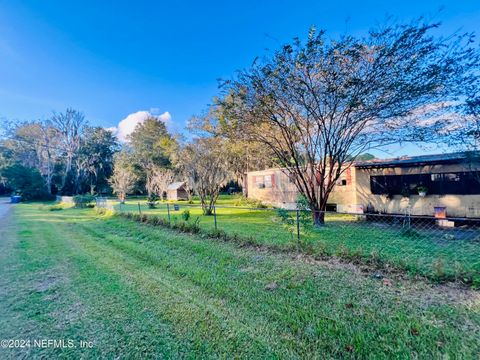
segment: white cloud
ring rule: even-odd
[[[156,118],[161,121],[167,124],[171,121],[171,114],[167,111],[159,115],[153,114],[151,113],[158,113],[157,109],[150,109],[150,111],[138,111],[134,113],[128,115],[127,117],[120,121],[117,127],[106,128],[118,137],[117,138],[122,142],[128,142],[128,135],[132,133],[135,129],[137,125],[144,122],[147,118],[152,117]]]
[[[167,125],[170,122],[171,118],[171,114],[167,111],[157,116],[158,119],[166,123]]]

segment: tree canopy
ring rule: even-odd
[[[0,162],[0,169],[16,163],[23,169],[35,169],[43,179],[43,189],[46,194],[51,195],[57,193],[65,195],[71,195],[88,192],[102,192],[109,191],[107,179],[112,173],[113,154],[117,151],[119,146],[116,139],[111,132],[102,128],[89,126],[80,112],[69,108],[65,113],[54,113],[51,118],[43,121],[31,121],[12,124],[0,142],[0,159],[5,159]]]

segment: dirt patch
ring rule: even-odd
[[[44,293],[49,292],[55,293],[57,289],[62,287],[70,280],[64,275],[68,273],[68,266],[64,263],[59,263],[55,267],[43,270],[32,274],[36,280],[33,286],[33,290],[40,293]]]

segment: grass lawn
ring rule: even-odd
[[[405,269],[412,274],[426,275],[433,279],[464,280],[480,288],[480,229],[470,233],[468,239],[458,238],[431,225],[432,231],[403,233],[401,228],[386,224],[356,221],[356,216],[327,214],[326,224],[322,229],[316,230],[301,228],[302,245],[310,253],[320,255],[336,255],[344,257],[371,258]],[[241,208],[222,208],[221,206],[234,205],[234,198],[227,196],[223,196],[219,199],[217,211],[217,227],[229,234],[238,234],[258,244],[283,249],[297,247],[296,235],[289,232],[279,221],[275,209],[256,210]],[[203,216],[200,206],[190,207],[186,204],[180,206],[180,210],[175,212],[170,204],[171,221],[182,221],[181,213],[186,209],[190,210],[190,223],[199,216],[201,228],[210,230],[214,228],[214,216]],[[139,202],[142,213],[157,215],[167,218],[167,210],[166,203],[160,203],[157,209],[148,209],[145,200],[131,200],[121,207],[122,211],[138,213]]]
[[[36,204],[16,205],[11,219],[1,220],[0,236],[0,339],[65,339],[93,341],[93,348],[0,349],[0,359],[25,357],[34,358],[71,357],[80,358],[326,358],[431,358],[445,356],[455,358],[477,358],[480,351],[480,297],[478,292],[397,279],[391,285],[362,273],[352,267],[331,262],[315,262],[303,257],[299,258],[178,233],[116,217],[100,216],[90,209],[78,210],[47,211]]]

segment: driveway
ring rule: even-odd
[[[2,219],[8,212],[10,208],[10,198],[0,197],[0,219]]]

